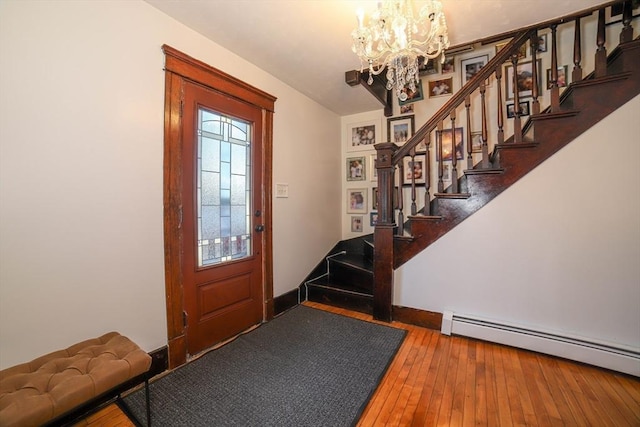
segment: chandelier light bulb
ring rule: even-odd
[[[415,16],[413,0],[384,0],[378,3],[378,7],[367,19],[362,9],[357,12],[358,27],[352,32],[353,45],[352,50],[361,59],[361,71],[368,67],[369,75],[368,84],[373,84],[373,75],[380,75],[386,67],[387,89],[395,89],[397,97],[404,102],[407,98],[407,89],[414,92],[419,81],[419,62],[421,57],[426,61],[442,55],[445,49],[449,47],[448,32],[445,18],[440,0],[427,0]]]

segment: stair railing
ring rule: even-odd
[[[550,101],[549,106],[543,113],[560,113],[560,98],[558,77],[556,32],[559,24],[574,23],[574,42],[572,82],[582,81],[582,71],[581,18],[598,12],[594,77],[602,77],[606,74],[605,21],[605,8],[620,4],[623,10],[620,43],[631,41],[633,37],[631,0],[610,2],[566,17],[532,26],[516,32],[502,34],[485,40],[487,44],[511,38],[509,42],[457,92],[401,147],[389,142],[376,144],[378,184],[378,219],[374,233],[375,242],[374,257],[374,297],[373,310],[374,318],[385,321],[391,321],[391,301],[393,282],[393,271],[396,265],[394,250],[394,238],[412,238],[404,224],[402,188],[403,178],[407,178],[411,187],[411,215],[417,215],[416,197],[418,185],[424,186],[425,204],[419,213],[426,216],[432,215],[430,188],[431,182],[432,161],[437,161],[437,195],[448,194],[455,197],[463,198],[468,195],[461,193],[456,148],[456,109],[463,108],[466,114],[467,140],[467,169],[491,169],[486,98],[487,83],[492,76],[496,81],[496,94],[497,98],[495,146],[505,144],[503,111],[506,101],[502,92],[502,70],[505,62],[510,61],[513,68],[510,84],[513,92],[513,135],[506,143],[523,144],[524,129],[521,117],[527,114],[520,110],[517,69],[520,49],[529,41],[532,46],[538,46],[538,31],[547,28],[551,29],[551,69],[548,81]],[[482,145],[480,161],[473,166],[471,142],[471,98],[476,92],[480,101]],[[532,77],[531,95],[532,101],[530,114],[541,114],[539,99],[540,90],[537,62],[537,49],[531,49]],[[418,147],[422,142],[426,146],[423,184],[416,184],[417,176],[412,171]],[[443,154],[447,148],[451,154],[451,184],[446,191],[444,185]],[[393,197],[397,171],[400,173],[400,189],[397,223],[394,213]],[[451,130],[450,147],[444,147],[442,135],[445,130]],[[435,160],[431,154],[431,134],[435,135]],[[408,170],[404,169],[404,158],[409,156]]]

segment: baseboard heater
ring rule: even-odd
[[[589,364],[640,377],[640,349],[609,343],[599,342],[581,337],[559,334],[481,318],[474,316],[444,311],[441,332],[447,335],[460,335],[534,351]]]

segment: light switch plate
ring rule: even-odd
[[[276,186],[276,197],[279,198],[288,198],[288,192],[289,188],[288,184],[284,183],[277,183]]]

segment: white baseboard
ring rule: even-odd
[[[628,347],[610,343],[598,342],[580,337],[565,335],[526,328],[519,326],[451,312],[444,312],[441,333],[448,335],[453,334],[475,338],[560,357],[597,366],[640,377],[640,349]]]

